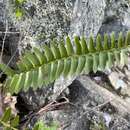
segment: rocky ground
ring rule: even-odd
[[[47,87],[44,87],[35,91],[22,92],[17,95],[17,100],[16,107],[21,117],[21,130],[25,124],[31,129],[34,123],[39,119],[43,120],[44,122],[48,124],[53,121],[57,121],[63,130],[130,130],[130,62],[129,65],[124,67],[112,68],[112,70],[106,70],[103,72],[91,73],[87,75],[65,79],[60,79],[51,84]],[[27,0],[22,6],[25,13],[22,19],[18,20],[15,18],[14,7],[11,0],[0,0],[0,47],[2,51],[4,39],[4,45],[3,62],[15,68],[15,64],[24,49],[36,45],[43,44],[53,38],[62,38],[67,34],[72,37],[76,35],[80,36],[84,35],[88,38],[91,33],[95,36],[99,33],[103,34],[106,33],[110,34],[113,30],[117,34],[121,31],[125,34],[130,28],[130,0]],[[38,111],[41,113],[37,116]]]

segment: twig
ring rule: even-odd
[[[6,29],[5,34],[3,39],[2,48],[1,54],[0,57],[0,63],[2,63],[2,60],[4,48],[6,38],[8,29],[8,22],[6,18]]]
[[[18,50],[18,48],[17,48],[8,62],[4,70],[0,73],[0,78],[2,75],[5,71],[15,56]],[[18,44],[18,46],[21,41],[22,36],[20,36]]]
[[[98,106],[93,107],[92,109],[95,110],[103,106],[104,106],[112,101],[114,101],[114,99],[111,99],[103,103],[98,105]]]
[[[43,113],[46,112],[55,110],[55,108],[69,103],[68,101],[65,101],[61,103],[57,103],[57,101],[54,101],[50,103],[49,104],[42,108],[37,112],[29,114],[28,114],[26,119],[24,120],[27,120],[25,124],[24,125],[25,128],[29,122],[34,116],[38,116]]]
[[[18,31],[15,32],[7,31],[2,31],[4,32],[0,31],[0,34],[20,34],[20,32],[16,32]]]
[[[39,115],[40,114],[47,111],[50,111],[59,106],[60,106],[70,103],[66,101],[61,103],[57,103],[53,105],[51,105],[51,104],[44,108],[39,111],[38,112],[37,114]]]

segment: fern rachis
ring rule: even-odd
[[[69,37],[66,38],[66,40],[65,45],[63,41],[61,41],[57,46],[56,44],[51,42],[51,43],[50,47],[46,45],[42,46],[40,49],[36,48],[33,48],[32,51],[27,51],[18,63],[17,66],[18,66],[18,70],[14,71],[9,68],[7,68],[5,72],[8,76],[8,78],[6,82],[6,86],[12,94],[13,93],[17,93],[21,90],[27,91],[30,87],[37,89],[38,86],[46,85],[52,82],[60,77],[61,75],[65,77],[69,75],[72,76],[72,75],[87,74],[91,71],[103,70],[106,68],[110,68],[114,65],[122,64],[126,64],[127,52],[128,48],[130,45],[130,33],[129,31],[124,39],[121,32],[119,35],[118,41],[116,44],[114,33],[111,34],[111,41],[109,44],[108,39],[108,35],[106,34],[104,35],[104,39],[103,43],[101,40],[101,36],[99,34],[96,39],[96,43],[95,43],[93,38],[91,35],[88,43],[84,38],[78,39],[80,38],[76,36],[74,40],[74,45],[73,47]],[[0,66],[3,71],[5,67],[5,66],[1,64]],[[44,50],[39,50],[42,48]]]

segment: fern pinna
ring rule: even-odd
[[[87,74],[91,71],[103,70],[106,68],[110,68],[114,65],[122,64],[123,65],[127,63],[127,56],[128,48],[130,45],[130,33],[129,31],[125,37],[120,32],[118,39],[119,40],[115,40],[115,36],[113,32],[110,36],[110,39],[106,33],[104,36],[103,41],[100,35],[99,33],[95,41],[91,35],[88,41],[83,36],[81,39],[75,35],[73,43],[75,45],[72,45],[72,42],[69,37],[66,38],[65,43],[62,41],[57,44],[53,42],[52,42],[49,47],[48,45],[43,45],[40,49],[38,48],[32,48],[32,51],[26,51],[24,55],[22,56],[20,61],[17,63],[18,69],[15,71],[3,64],[0,65],[0,67],[8,76],[5,85],[10,92],[13,93],[17,93],[22,90],[27,91],[31,86],[33,89],[37,89],[37,88],[50,83],[57,79],[61,76],[66,77],[66,76],[70,76],[82,74]]]

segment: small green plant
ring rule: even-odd
[[[33,130],[57,130],[57,126],[58,125],[54,124],[53,125],[49,127],[45,125],[42,121],[38,121],[35,125]]]
[[[18,19],[21,19],[25,13],[24,8],[23,10],[23,5],[25,1],[26,3],[26,0],[13,0],[12,3],[14,6],[15,17]]]
[[[4,128],[4,130],[17,130],[19,123],[19,117],[17,116],[13,116],[11,112],[11,108],[7,108],[9,109],[6,109],[4,114],[3,115],[0,119],[0,127]]]
[[[125,37],[123,37],[122,33],[119,34],[118,41],[116,42],[114,33],[111,34],[109,43],[108,40],[109,39],[107,34],[104,35],[104,40],[101,40],[101,37],[99,33],[95,41],[91,35],[88,41],[83,37],[80,39],[77,35],[74,39],[74,46],[72,46],[72,43],[69,37],[67,37],[65,43],[63,41],[56,43],[51,42],[50,46],[46,45],[41,46],[40,48],[41,49],[33,47],[31,51],[26,51],[24,55],[22,56],[20,61],[17,64],[18,69],[17,70],[13,70],[5,65],[6,64],[0,64],[0,68],[8,75],[8,77],[6,81],[5,86],[8,91],[12,93],[17,93],[22,90],[27,91],[31,86],[34,90],[43,85],[47,85],[57,79],[61,76],[65,77],[70,76],[76,76],[80,74],[87,74],[92,71],[95,72],[98,70],[103,70],[107,68],[111,68],[112,66],[121,64],[123,65],[127,64],[127,57],[128,49],[130,46],[130,33],[129,31]]]
[[[18,130],[19,128],[19,116],[17,115],[18,116],[13,116],[11,112],[11,108],[7,108],[9,109],[6,109],[3,115],[0,119],[0,128],[4,129],[5,130]],[[35,125],[33,129],[34,130],[57,130],[57,127],[59,127],[55,124],[53,124],[53,125],[49,127],[42,122],[43,121],[38,121]],[[28,130],[26,127],[25,130]]]

